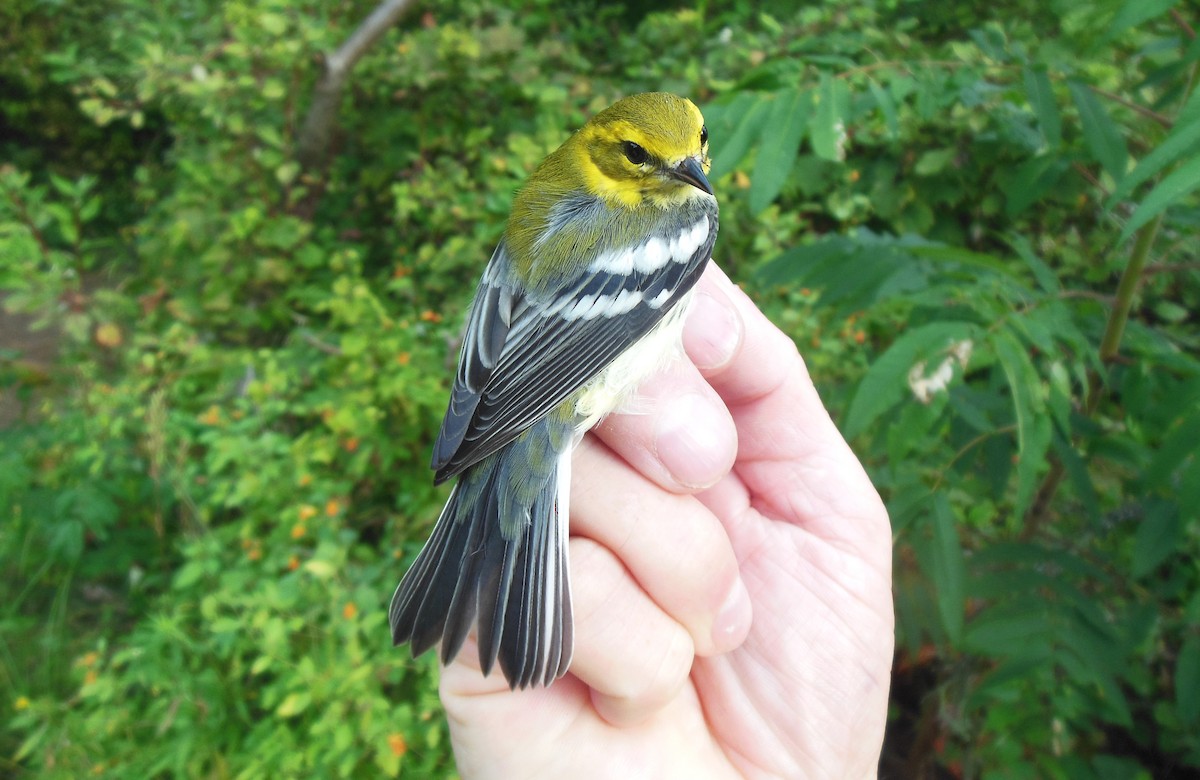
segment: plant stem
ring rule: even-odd
[[[1118,355],[1134,297],[1146,268],[1148,258],[1163,219],[1162,213],[1139,230],[1129,261],[1123,270],[1099,348],[1099,358],[1104,365],[1112,362]],[[1054,459],[1031,504],[1021,535],[1026,540],[1036,536],[1047,516],[1049,506],[1065,475],[1065,467],[1060,459]],[[1089,374],[1087,393],[1084,405],[1084,415],[1089,418],[1094,415],[1104,394],[1104,379],[1097,370]]]
[[[1115,302],[1109,316],[1099,349],[1099,356],[1102,363],[1110,363],[1118,354],[1134,296],[1141,281],[1150,251],[1159,230],[1163,218],[1162,213],[1140,229],[1130,259],[1123,272],[1118,285]],[[1098,372],[1092,372],[1084,413],[1090,417],[1095,413],[1102,395],[1103,382]]]

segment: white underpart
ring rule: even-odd
[[[682,329],[694,291],[689,291],[677,304],[634,348],[626,350],[588,384],[576,402],[576,412],[582,419],[576,430],[585,431],[594,426],[607,414],[620,408],[644,379],[662,369],[682,353]]]

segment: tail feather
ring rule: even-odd
[[[566,492],[569,487],[569,454],[565,454],[540,488],[514,538],[505,538],[499,516],[502,507],[500,477],[499,459],[488,459],[461,475],[428,541],[393,595],[389,615],[394,643],[410,642],[414,657],[441,641],[441,659],[447,664],[456,656],[472,626],[477,626],[480,663],[486,675],[498,661],[502,672],[512,688],[547,685],[565,673],[571,657],[573,638],[567,559],[567,516]]]
[[[508,620],[499,658],[500,666],[507,679],[516,687],[549,683],[566,673],[571,659],[573,644],[573,626],[567,560],[566,487],[570,476],[560,471],[557,477],[559,488],[556,492],[552,483],[539,496],[534,508],[553,522],[533,525],[527,545],[516,560],[516,580],[524,585],[524,593],[512,602],[520,606],[519,613]],[[551,615],[552,619],[539,619],[539,615]]]

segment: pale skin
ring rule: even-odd
[[[687,356],[640,388],[637,413],[611,415],[576,451],[571,504],[571,559],[576,635],[571,672],[549,688],[510,692],[501,674],[481,677],[474,647],[466,647],[442,674],[440,692],[447,711],[459,771],[464,778],[870,778],[876,774],[885,725],[894,628],[891,588],[891,528],[879,496],[826,412],[796,349],[714,265],[701,281],[683,336]]]

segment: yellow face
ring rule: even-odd
[[[688,100],[664,93],[649,93],[626,98],[593,117],[577,135],[578,151],[589,190],[611,202],[633,208],[646,204],[666,207],[699,197],[712,197],[712,191],[705,177],[710,168],[708,153],[708,135],[700,110]]]

